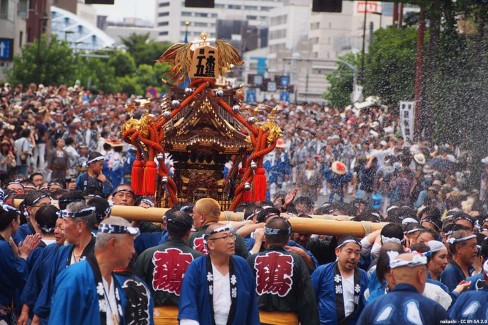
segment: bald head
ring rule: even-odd
[[[427,272],[426,261],[425,264],[419,260],[420,257],[418,253],[405,253],[397,256],[394,260],[398,266],[394,266],[391,259],[390,262],[392,276],[396,284],[407,284],[411,285],[415,287],[419,293],[423,293],[425,285],[427,278]]]
[[[195,229],[200,229],[202,226],[213,223],[218,222],[220,217],[220,207],[219,203],[215,200],[210,198],[204,198],[197,201],[193,209],[193,221]]]

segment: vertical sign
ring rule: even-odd
[[[415,102],[400,101],[400,122],[403,139],[407,141],[413,142],[414,136],[414,129],[415,107]]]
[[[290,102],[289,101],[289,92],[285,90],[281,90],[283,91],[280,91],[280,101]]]
[[[255,89],[247,89],[246,96],[246,102],[249,103],[253,103],[257,102],[256,91]]]
[[[198,47],[194,54],[189,74],[190,78],[207,78],[216,79],[220,74],[219,67],[217,63],[217,49],[214,47],[208,46]]]
[[[0,39],[0,60],[12,60],[13,58],[13,39],[1,38]]]

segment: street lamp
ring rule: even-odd
[[[185,31],[185,37],[184,42],[185,44],[188,43],[188,28],[190,24],[190,22],[189,21],[185,21],[185,23],[184,23],[186,28]]]

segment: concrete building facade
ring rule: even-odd
[[[158,41],[181,42],[185,37],[186,27],[185,22],[189,21],[188,32],[188,39],[199,39],[201,32],[206,31],[209,38],[215,38],[217,30],[217,20],[234,20],[247,21],[248,25],[253,26],[268,26],[268,15],[271,9],[282,6],[283,0],[215,0],[215,8],[185,8],[185,0],[157,0],[156,7],[155,27],[158,31]]]
[[[5,70],[13,67],[13,60],[7,59],[2,59],[7,50],[14,55],[19,53],[23,45],[28,41],[32,41],[38,37],[43,27],[49,30],[49,26],[41,26],[41,22],[46,22],[49,17],[49,10],[47,12],[43,10],[50,4],[46,0],[42,1],[34,2],[26,0],[0,0],[0,37],[3,41],[0,45],[1,58],[0,59],[0,82],[6,79]],[[6,50],[4,42],[11,41],[12,47]]]

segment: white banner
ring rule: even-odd
[[[414,131],[415,109],[415,102],[400,101],[400,121],[402,136],[405,141],[413,142],[414,136]]]
[[[362,99],[363,86],[357,85],[355,85],[355,89],[353,89],[353,91],[351,95],[351,100],[354,104],[355,103],[363,100]]]

